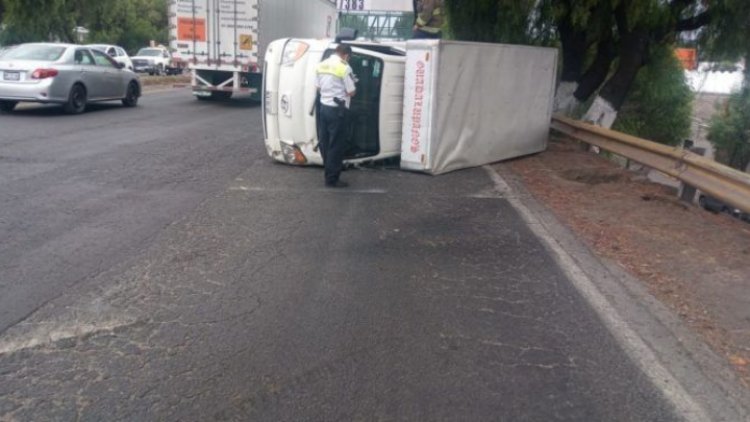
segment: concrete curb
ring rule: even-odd
[[[630,275],[614,263],[600,259],[549,211],[528,192],[520,180],[508,167],[503,164],[485,168],[501,190],[511,194],[505,196],[528,223],[534,232],[557,260],[581,294],[592,306],[626,352],[663,393],[685,420],[739,421],[750,420],[750,393],[742,385],[726,361],[716,354],[683,323],[673,312],[649,293],[641,282]]]

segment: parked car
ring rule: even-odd
[[[115,61],[124,65],[124,68],[128,69],[133,70],[133,64],[130,58],[125,50],[119,46],[99,44],[95,44],[93,45],[89,45],[90,48],[98,50],[104,52],[114,59]]]
[[[162,75],[167,74],[168,69],[172,68],[171,63],[172,58],[168,50],[162,47],[150,47],[140,49],[136,55],[132,59],[135,72],[146,73],[150,75]]]
[[[716,213],[727,213],[738,218],[741,217],[742,213],[739,209],[733,207],[717,199],[706,194],[701,193],[699,197],[699,205],[706,210]]]
[[[108,55],[98,50],[78,45],[51,43],[34,43],[20,45],[4,53],[0,60],[0,112],[11,112],[19,102],[54,103],[61,104],[67,113],[76,114],[84,112],[87,104],[93,102],[120,100],[127,107],[136,107],[141,93],[141,86],[138,76],[130,70],[124,69]]]

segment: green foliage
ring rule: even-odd
[[[538,34],[532,23],[537,15],[537,0],[476,0],[469,2],[458,0],[446,0],[446,7],[448,14],[449,30],[456,39],[470,41],[511,43],[524,44],[535,44]]]
[[[120,45],[132,52],[154,40],[164,43],[168,42],[167,0],[0,0],[5,8],[3,19],[6,29],[0,36],[0,43],[5,44],[40,41],[58,40],[68,42],[74,41],[73,29],[77,26],[86,27],[90,32],[88,41],[108,43]]]
[[[674,55],[671,47],[667,46],[654,51],[649,64],[642,68],[637,75],[636,80],[613,128],[620,131],[657,142],[669,145],[676,145],[689,136],[692,110],[693,95],[686,82],[682,68],[678,60]]]
[[[746,88],[739,92],[731,95],[724,109],[713,117],[711,121],[708,136],[709,140],[713,143],[717,150],[717,159],[722,162],[734,168],[745,171],[750,163],[750,88]]]

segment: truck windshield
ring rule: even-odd
[[[349,123],[346,131],[347,147],[344,158],[350,159],[374,156],[380,153],[379,128],[381,86],[384,63],[381,59],[361,53],[354,52],[349,63],[357,79],[356,88],[356,94],[351,102]],[[331,49],[325,52],[323,60],[327,59],[335,51]]]

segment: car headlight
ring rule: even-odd
[[[292,164],[302,165],[307,163],[307,159],[297,145],[288,144],[281,142],[282,155],[287,163]]]
[[[299,41],[289,41],[286,45],[282,54],[282,66],[291,66],[297,61],[305,55],[309,48],[309,44]]]

